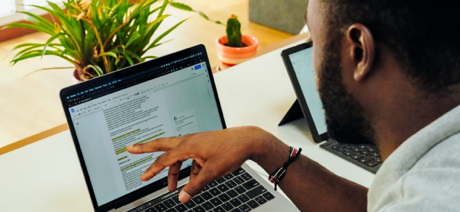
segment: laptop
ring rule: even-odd
[[[143,143],[160,137],[179,136],[197,132],[225,129],[225,124],[206,50],[202,44],[130,67],[62,89],[60,95],[62,103],[91,199],[94,211],[211,211],[265,211],[298,210],[285,197],[274,191],[271,185],[245,164],[239,169],[232,173],[214,181],[188,203],[183,204],[178,201],[179,190],[187,183],[192,161],[185,161],[182,166],[177,190],[172,192],[167,191],[167,168],[149,181],[143,182],[139,178],[146,169],[161,153],[154,153],[134,155],[127,152],[125,147],[130,144]]]
[[[373,173],[376,173],[382,162],[377,148],[373,145],[364,144],[360,145],[343,143],[333,139],[328,136],[327,127],[325,121],[324,111],[322,105],[319,94],[317,90],[315,79],[315,74],[312,57],[312,42],[307,42],[289,48],[282,51],[281,55],[297,97],[297,100],[291,108],[285,118],[280,125],[297,117],[303,116],[306,120],[313,139],[317,143],[324,142],[320,146],[334,154]]]

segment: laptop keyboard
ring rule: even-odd
[[[129,212],[161,212],[165,211],[170,212],[180,212],[184,211],[199,212],[207,211],[220,212],[226,211],[237,212],[243,212],[250,211],[275,198],[275,196],[266,189],[242,168],[240,168],[232,173],[216,180],[212,182],[203,189],[200,194],[196,195],[188,202],[184,204],[178,200],[178,193],[182,188],[177,189],[174,194],[168,193],[152,200],[142,205],[128,211]]]

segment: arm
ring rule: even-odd
[[[334,174],[306,156],[300,155],[288,168],[285,176],[279,185],[284,192],[301,211],[366,211],[367,203],[367,188],[340,177]],[[265,147],[254,148],[260,150],[255,153],[252,159],[262,167],[270,175],[285,162],[289,153],[289,147],[271,135],[263,143],[259,143]]]
[[[168,175],[168,188],[173,191],[177,185],[177,176],[182,161],[190,158],[194,159],[190,181],[179,194],[180,201],[186,202],[199,192],[202,188],[213,180],[237,169],[248,159],[253,160],[270,174],[286,161],[289,153],[289,147],[272,135],[257,127],[239,127],[218,131],[198,133],[180,137],[164,138],[145,143],[127,147],[128,151],[132,153],[144,153],[158,151],[166,151],[166,153],[157,158],[141,177],[142,180],[149,180],[166,167],[170,167]],[[335,175],[305,156],[301,156],[289,166],[287,173],[279,185],[299,209],[303,211],[366,211],[366,199],[367,189]]]

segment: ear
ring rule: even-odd
[[[375,43],[371,33],[369,29],[365,26],[361,24],[352,24],[348,29],[346,35],[346,42],[350,45],[346,45],[350,48],[348,52],[350,57],[353,61],[355,68],[353,76],[355,81],[360,81],[364,79],[371,71],[375,56]]]

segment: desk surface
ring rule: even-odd
[[[303,118],[278,128],[278,123],[296,98],[279,53],[288,46],[286,46],[215,75],[215,80],[225,119],[228,127],[247,125],[253,125],[258,126],[272,133],[280,139],[292,146],[304,148],[303,153],[338,175],[368,187],[372,181],[374,175],[322,149],[314,143]],[[0,156],[0,169],[2,173],[0,177],[0,211],[91,211],[92,207],[69,131],[64,131]],[[264,177],[268,176],[255,163],[249,163]]]

